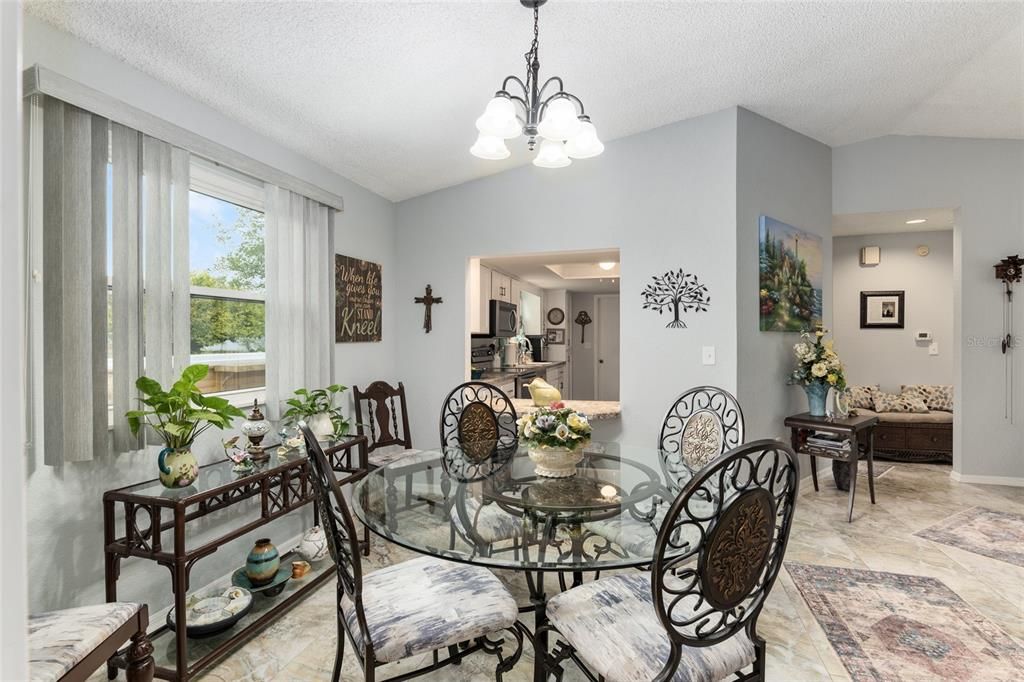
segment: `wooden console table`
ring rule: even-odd
[[[844,489],[841,483],[843,477],[839,469],[845,465],[849,481],[849,498],[848,523],[852,521],[859,458],[862,446],[868,465],[868,481],[871,504],[875,503],[873,464],[874,452],[874,429],[880,420],[875,416],[853,416],[842,418],[813,417],[808,412],[786,417],[785,425],[791,429],[791,447],[797,452],[809,456],[811,468],[812,480],[815,491],[819,490],[816,467],[816,458],[821,457],[833,460],[833,475],[839,488]],[[808,435],[816,431],[837,434],[848,438],[850,442],[849,449],[845,451],[815,446],[807,442]]]
[[[277,456],[277,446],[267,446],[271,458],[251,473],[233,474],[230,460],[202,466],[194,485],[180,490],[167,489],[156,479],[106,492],[103,496],[104,520],[105,581],[107,602],[116,601],[121,561],[129,557],[147,559],[169,569],[174,600],[176,628],[163,624],[149,635],[155,646],[163,635],[175,635],[173,644],[156,650],[166,652],[171,667],[157,664],[154,674],[157,678],[184,682],[223,659],[237,646],[252,638],[259,630],[288,611],[333,575],[333,563],[327,559],[301,580],[289,580],[283,593],[273,598],[254,593],[254,605],[250,613],[228,631],[202,640],[192,640],[192,655],[184,617],[186,597],[190,587],[190,573],[197,561],[216,552],[220,547],[314,501],[315,520],[319,518],[309,463],[304,453],[295,449]],[[334,444],[326,450],[335,471],[343,475],[339,483],[353,483],[367,472],[367,438],[359,436]],[[254,519],[239,514],[235,525],[221,514],[224,532],[195,546],[189,546],[188,531],[202,518],[254,498],[260,502]],[[118,669],[127,666],[124,650],[108,660],[108,677],[114,678]],[[291,552],[282,556],[282,564],[291,560]],[[245,558],[240,555],[238,563],[243,566]]]

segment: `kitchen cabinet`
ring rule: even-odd
[[[559,367],[548,368],[546,372],[546,381],[563,393],[563,398],[565,398],[565,370],[564,366],[557,366]]]
[[[518,304],[518,301],[513,301],[512,296],[512,278],[497,271],[490,271],[490,277],[491,285],[490,298],[494,300],[499,300]]]
[[[510,302],[516,305],[520,312],[520,318],[522,315],[522,304],[521,299],[522,289],[521,282],[517,279],[511,279],[510,284]]]
[[[471,333],[482,334],[489,334],[489,301],[491,297],[491,287],[492,271],[485,266],[476,265],[476,275],[475,288],[471,287],[471,292],[475,292],[476,307],[477,311],[475,315],[471,315]],[[473,273],[471,268],[471,285],[473,282]]]

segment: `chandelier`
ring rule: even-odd
[[[481,116],[475,121],[479,136],[469,151],[476,157],[489,160],[501,160],[511,156],[505,141],[523,135],[528,136],[528,147],[531,152],[540,146],[532,164],[546,168],[559,168],[567,166],[575,159],[585,159],[599,155],[605,149],[579,98],[565,90],[562,79],[557,76],[549,78],[543,85],[539,85],[539,8],[547,0],[519,0],[523,6],[533,9],[534,21],[533,40],[529,51],[525,53],[527,70],[525,82],[514,75],[507,76]],[[522,96],[508,92],[511,84],[522,90]]]

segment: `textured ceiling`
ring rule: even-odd
[[[847,2],[783,3],[586,2],[552,0],[541,9],[541,76],[562,75],[568,88],[581,97],[605,141],[739,104],[833,146],[889,134],[911,134],[1024,138],[1024,2]],[[518,2],[139,2],[92,0],[86,2],[28,1],[26,11],[77,36],[275,140],[390,199],[401,200],[530,161],[522,138],[509,144],[514,154],[505,162],[485,162],[469,155],[475,119],[505,74],[524,74],[522,54],[529,47],[531,16]]]

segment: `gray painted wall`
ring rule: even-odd
[[[580,333],[580,326],[573,322],[580,311],[587,311],[592,319],[596,319],[594,312],[594,294],[573,292],[571,296],[571,308],[567,314],[567,336],[571,343],[571,355],[573,364],[572,387],[572,394],[576,400],[594,400],[596,391],[594,366],[596,349],[594,344],[596,331],[595,325],[589,325],[586,331],[585,344]]]
[[[415,410],[411,417],[418,448],[437,443],[437,415],[444,393],[466,377],[466,288],[468,258],[550,251],[620,248],[622,264],[621,355],[622,440],[631,443],[652,444],[666,406],[682,389],[697,384],[719,384],[734,390],[736,371],[735,262],[736,218],[736,109],[731,109],[610,142],[602,157],[555,170],[527,166],[398,203],[398,300],[410,300],[429,281],[446,302],[435,310],[434,331],[425,336],[411,308],[398,316],[396,332],[404,341],[396,362]],[[687,316],[688,330],[665,329],[665,317],[641,309],[640,292],[651,276],[679,267],[698,274],[709,287],[713,303],[709,312]],[[717,345],[719,362],[714,366],[701,366],[700,353],[703,345]]]
[[[1002,324],[1002,286],[994,279],[992,265],[1007,255],[1024,252],[1024,141],[889,136],[833,149],[833,207],[836,214],[954,206],[959,207],[954,233],[954,358],[957,349],[961,350],[959,363],[954,360],[955,407],[954,418],[954,471],[962,476],[1011,477],[1019,481],[1024,475],[1024,361],[1019,350],[1011,357],[1017,379],[1014,400],[1018,412],[1014,424],[1004,416],[1007,361],[997,346]],[[1024,315],[1018,314],[1015,334],[1021,334]]]
[[[397,349],[395,323],[394,204],[239,125],[219,113],[90,46],[31,17],[25,17],[24,65],[38,63],[133,105],[343,196],[347,210],[336,218],[335,245],[339,252],[383,263],[383,342],[378,344],[348,344],[335,346],[336,380],[349,385],[377,378],[395,379],[393,359]],[[101,492],[155,476],[155,452],[150,456],[100,457],[91,462],[69,464],[61,468],[43,466],[41,461],[28,461],[28,567],[30,578],[29,607],[34,612],[104,601]],[[256,536],[267,536],[282,543],[300,533],[310,523],[311,513],[302,518],[294,514],[228,545],[198,563],[192,573],[192,584],[199,587],[239,567]],[[170,604],[169,575],[165,569],[148,562],[130,560],[123,563],[119,597],[149,602],[152,611]],[[246,520],[255,518],[259,507],[249,503],[207,518],[189,538],[190,547],[223,531],[225,521],[238,525],[237,509],[244,510]],[[202,464],[222,458],[218,433],[210,433],[194,449]]]
[[[803,230],[822,235],[825,270],[823,277],[823,317],[826,328],[831,324],[832,310],[831,241],[831,149],[823,144],[744,109],[738,111],[737,208],[737,278],[738,398],[744,410],[748,439],[786,436],[783,420],[787,415],[807,410],[806,398],[800,388],[785,385],[793,366],[792,347],[800,337],[797,333],[759,332],[758,220],[760,215],[766,215]]]
[[[834,322],[833,328],[837,351],[845,364],[847,380],[853,384],[880,384],[883,390],[899,392],[901,383],[953,384],[953,231],[942,231],[856,236],[837,238],[833,242]],[[903,290],[905,294],[905,329],[860,329],[860,291]],[[860,266],[860,249],[865,246],[880,246],[881,262],[876,266]],[[917,330],[930,330],[940,353],[935,356],[929,355],[928,344],[914,341]],[[929,256],[921,257],[916,254],[917,245],[928,245]]]

